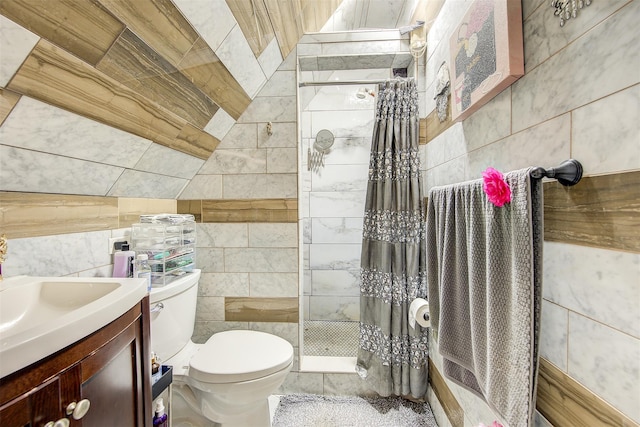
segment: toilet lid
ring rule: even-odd
[[[207,383],[231,383],[251,380],[260,378],[284,369],[293,362],[293,346],[287,341],[274,335],[257,331],[241,330],[233,330],[214,334],[199,350],[190,361],[189,377]]]

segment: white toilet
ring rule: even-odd
[[[292,345],[282,338],[263,332],[244,330],[234,330],[216,333],[204,344],[195,344],[190,340],[194,327],[198,284],[201,271],[195,270],[163,287],[153,288],[150,295],[151,313],[151,348],[159,357],[162,364],[173,366],[174,387],[192,410],[208,420],[223,426],[271,426],[267,397],[276,391],[292,368],[294,355]]]

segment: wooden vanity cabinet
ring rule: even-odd
[[[71,427],[100,427],[104,426],[143,427],[152,425],[150,338],[149,302],[147,295],[142,301],[117,319],[94,333],[48,357],[0,380],[0,427],[42,427],[51,422],[67,418]],[[89,410],[78,421],[69,413],[69,404],[77,404],[86,398],[90,403]]]

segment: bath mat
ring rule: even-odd
[[[387,397],[326,396],[305,394],[283,395],[273,417],[273,427],[405,427],[438,427],[428,403],[419,403],[396,397]]]

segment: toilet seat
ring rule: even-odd
[[[233,330],[214,334],[199,350],[190,360],[189,377],[204,383],[231,383],[254,380],[282,370],[291,365],[293,361],[293,347],[289,342],[277,336],[257,331],[241,330]]]

